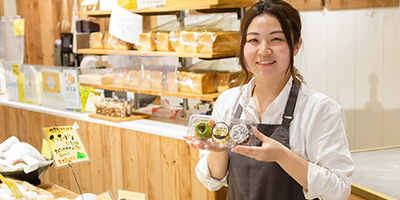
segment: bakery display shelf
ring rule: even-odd
[[[95,113],[92,113],[88,115],[90,117],[103,120],[115,122],[123,122],[136,120],[141,119],[148,119],[152,116],[151,115],[140,113],[133,113],[131,116],[127,117],[115,117],[107,116]]]
[[[161,91],[158,90],[140,89],[135,88],[126,86],[108,85],[104,85],[86,84],[80,84],[83,86],[92,87],[94,88],[107,90],[118,91],[129,92],[138,93],[150,95],[161,96],[167,96],[183,98],[192,99],[198,99],[204,101],[215,101],[220,94],[221,93],[200,94],[183,93],[179,92]]]
[[[86,49],[78,49],[77,52],[79,54],[83,54],[104,55],[108,55],[112,54],[127,55],[148,56],[160,56],[167,57],[165,56],[178,57],[197,57],[203,59],[225,58],[230,57],[235,57],[237,52],[233,51],[216,53],[183,53],[173,52],[151,51],[147,51],[125,50],[120,50],[98,49],[92,49],[88,48]]]
[[[181,10],[194,10],[200,12],[238,12],[237,8],[251,6],[252,4],[245,2],[237,2],[235,3],[231,3],[211,5],[192,5],[182,6],[160,7],[151,8],[135,9],[129,9],[130,12],[142,15],[174,15],[178,14]],[[74,13],[77,15],[93,17],[110,17],[112,11],[82,11]]]

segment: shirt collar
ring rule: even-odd
[[[277,106],[282,113],[284,113],[286,105],[289,95],[292,84],[293,79],[290,75],[290,77],[288,81],[283,89],[276,99],[271,103],[271,105],[273,104]],[[248,84],[244,85],[242,89],[241,90],[241,97],[239,102],[242,107],[244,108],[248,105],[250,100],[252,97],[252,92],[255,86],[255,81],[254,76],[249,82]]]

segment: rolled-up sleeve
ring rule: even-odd
[[[309,132],[307,150],[309,160],[309,164],[307,177],[308,185],[308,191],[304,190],[305,198],[310,199],[316,198],[325,199],[343,200],[348,199],[351,191],[351,180],[350,178],[354,169],[354,164],[349,151],[346,135],[345,126],[345,117],[344,112],[339,105],[332,101],[328,100],[321,103],[312,115],[313,117],[308,125],[307,132]]]
[[[223,186],[227,186],[227,181],[228,171],[224,178],[220,179],[222,180],[217,180],[211,177],[210,172],[208,167],[207,158],[209,151],[204,150],[200,150],[200,159],[196,166],[196,175],[199,180],[208,190],[212,191],[216,191],[223,187]]]

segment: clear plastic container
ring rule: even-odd
[[[187,135],[187,140],[195,142],[199,142],[205,145],[215,146],[223,148],[232,145],[240,145],[251,146],[255,144],[256,137],[254,135],[251,131],[252,127],[257,127],[257,123],[250,121],[233,118],[229,119],[220,119],[207,115],[199,115],[195,114],[190,117]]]

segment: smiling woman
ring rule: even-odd
[[[310,89],[304,83],[303,78],[294,66],[294,58],[302,45],[300,13],[287,3],[280,0],[259,1],[247,11],[241,23],[241,34],[239,60],[242,68],[250,81],[245,85],[227,90],[220,95],[215,103],[212,115],[216,118],[230,117],[254,121],[258,127],[253,129],[253,133],[257,138],[256,145],[252,146],[234,145],[228,149],[220,149],[196,142],[188,142],[189,146],[206,151],[201,151],[200,158],[196,168],[196,173],[200,181],[210,190],[217,190],[223,186],[228,186],[228,199],[346,199],[350,196],[351,186],[350,177],[353,171],[354,167],[348,148],[345,129],[345,117],[341,106],[325,95]]]

